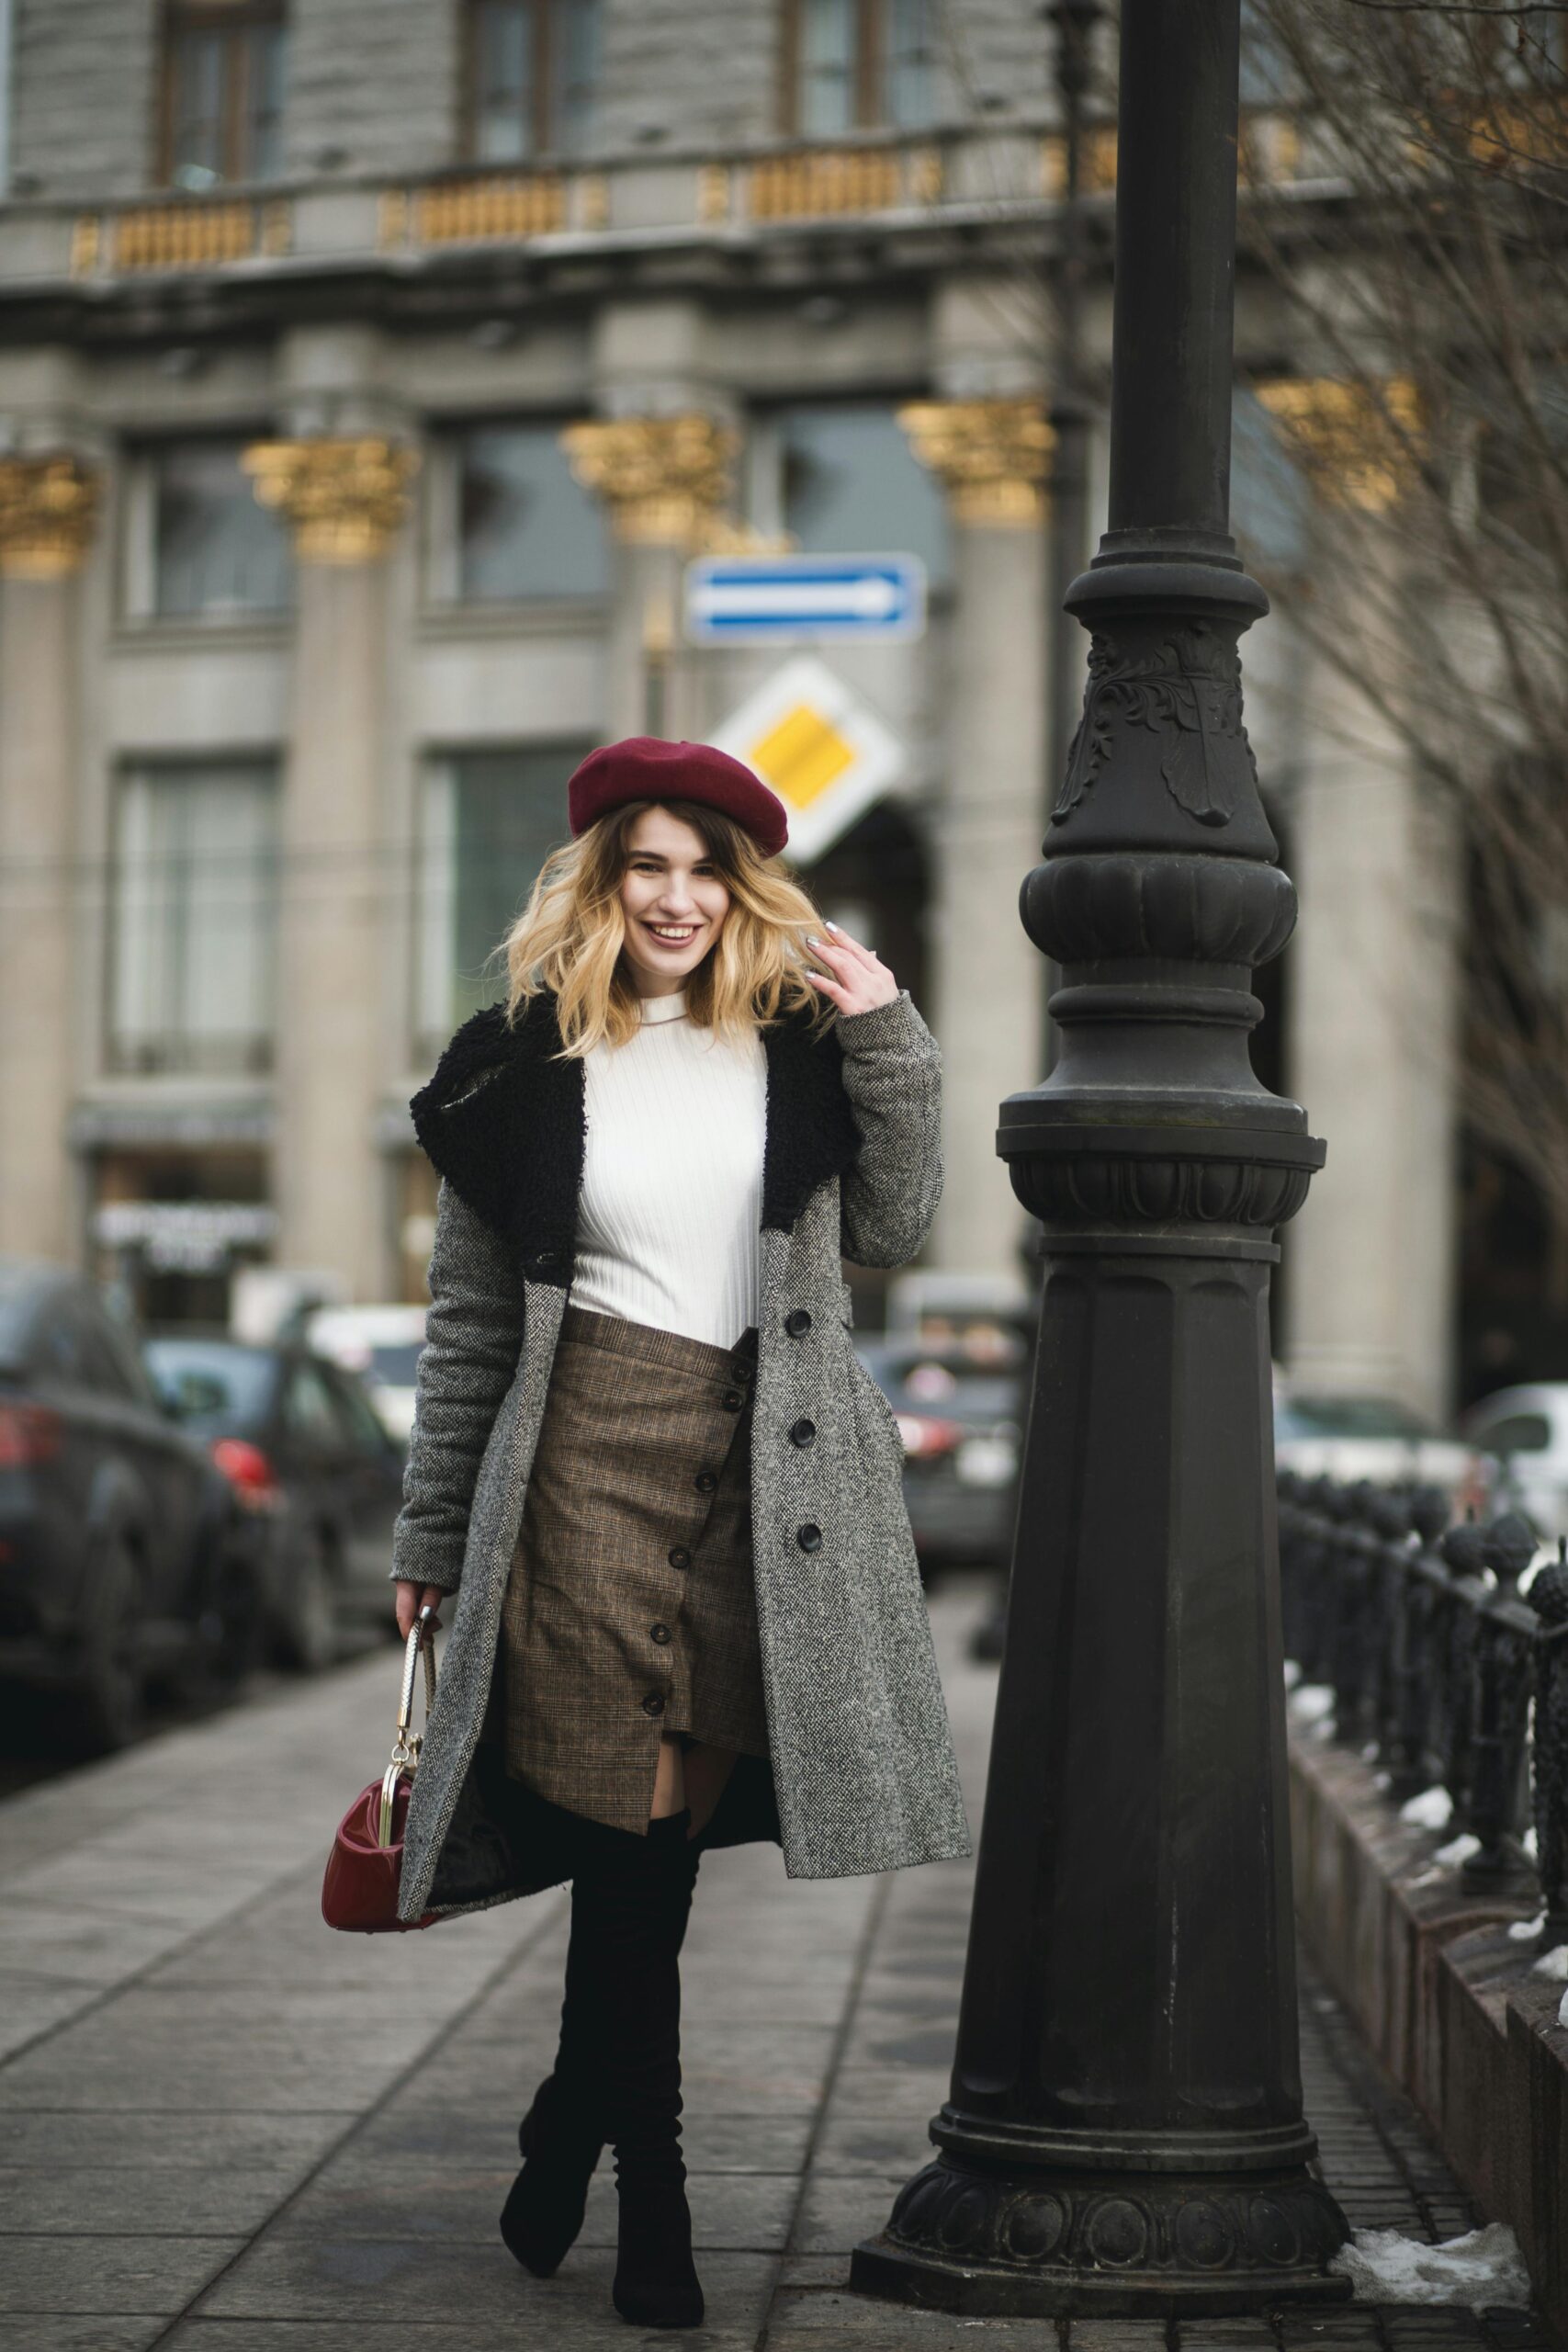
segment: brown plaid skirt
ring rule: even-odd
[[[503,1742],[507,1773],[558,1805],[608,1826],[642,1832],[649,1819],[660,1738],[667,1731],[765,1758],[768,1746],[751,1569],[750,1446],[757,1335],[753,1328],[731,1349],[569,1305],[565,1312],[507,1591],[487,1736]]]

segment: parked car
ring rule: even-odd
[[[1544,1542],[1553,1544],[1568,1533],[1568,1383],[1542,1383],[1512,1386],[1491,1395],[1468,1411],[1462,1424],[1465,1435],[1488,1464],[1484,1503],[1487,1513],[1521,1510]]]
[[[0,1259],[0,1676],[60,1694],[63,1727],[78,1746],[102,1753],[126,1745],[140,1728],[149,1691],[156,1683],[208,1690],[237,1679],[254,1654],[263,1564],[231,1488],[203,1446],[164,1411],[130,1337],[90,1284],[62,1268]]]
[[[391,1435],[405,1445],[412,1429],[415,1410],[417,1362],[425,1339],[426,1309],[423,1306],[400,1304],[320,1307],[310,1314],[302,1328],[307,1345],[360,1376],[378,1415]]]
[[[1475,1446],[1444,1430],[1400,1400],[1374,1395],[1303,1391],[1277,1370],[1274,1387],[1275,1465],[1308,1476],[1325,1476],[1348,1485],[1363,1479],[1378,1484],[1416,1482],[1438,1486],[1461,1503],[1474,1499],[1480,1465]]]
[[[858,1352],[892,1406],[905,1449],[904,1494],[922,1565],[1006,1563],[1011,1541],[1024,1403],[1021,1389],[1027,1347],[1018,1333],[992,1324],[964,1339],[892,1338],[863,1340]]]
[[[167,1406],[186,1429],[205,1441],[248,1512],[265,1529],[273,1564],[271,1634],[283,1662],[309,1671],[335,1657],[344,1620],[391,1625],[391,1530],[400,1502],[404,1449],[383,1427],[359,1378],[296,1340],[264,1345],[182,1329],[152,1335],[143,1348],[149,1371]]]

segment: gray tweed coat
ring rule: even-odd
[[[837,1020],[817,1039],[801,1015],[763,1031],[768,1072],[751,1500],[754,1570],[772,1765],[742,1758],[713,1826],[716,1842],[776,1836],[790,1875],[830,1878],[967,1854],[966,1825],[902,1490],[900,1442],[891,1410],[852,1351],[840,1254],[864,1266],[899,1266],[919,1249],[940,1195],[939,1050],[906,990],[888,1005]],[[412,1106],[417,1134],[442,1177],[429,1283],[433,1294],[392,1573],[458,1596],[407,1822],[399,1909],[404,1920],[502,1902],[569,1874],[512,1818],[480,1743],[504,1594],[570,1277],[584,1136],[582,1062],[560,1060],[553,1000],[547,992],[513,1030],[495,1006],[460,1029]]]

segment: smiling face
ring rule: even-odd
[[[631,829],[620,894],[626,927],[624,956],[638,996],[649,997],[676,992],[716,944],[730,904],[730,893],[703,837],[693,826],[656,805],[643,811]]]

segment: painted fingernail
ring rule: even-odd
[[[809,947],[819,948],[823,943],[815,935],[808,935],[806,943]]]
[[[827,921],[825,927],[830,932],[837,933],[840,933],[840,926],[830,921]]]

